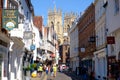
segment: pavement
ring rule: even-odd
[[[39,78],[40,77],[32,78],[32,76],[30,80],[47,80],[47,76],[45,72],[43,72],[41,77]]]
[[[57,72],[57,76],[55,77],[51,77],[49,73],[47,76],[45,72],[43,72],[41,77],[40,78],[36,77],[38,78],[32,78],[29,80],[81,80],[81,77],[80,76],[76,76],[73,72],[69,73],[70,72],[64,72],[60,73],[62,72]]]

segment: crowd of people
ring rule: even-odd
[[[57,67],[57,65],[56,64],[48,65],[43,64],[39,64],[37,67],[37,72],[38,73],[34,74],[34,71],[36,71],[35,69],[31,74],[31,75],[33,78],[35,74],[35,77],[41,77],[43,72],[45,72],[47,76],[49,73],[51,77],[56,77]]]

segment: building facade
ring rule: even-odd
[[[105,2],[103,7],[104,7],[106,11],[105,10],[106,14],[105,12],[106,16],[106,27],[108,31],[107,32],[106,38],[107,37],[113,37],[114,39],[113,38],[114,42],[113,43],[107,44],[108,48],[108,57],[107,66],[108,64],[107,70],[108,74],[107,72],[108,75],[107,76],[111,78],[115,79],[119,77],[119,75],[116,75],[120,73],[120,22],[119,24],[120,16],[120,0],[116,0],[110,1],[109,0]],[[111,70],[110,68],[111,66]]]
[[[42,16],[34,16],[34,17],[33,21],[35,26],[39,29],[40,32],[42,32],[43,20]]]
[[[73,71],[77,71],[77,69],[79,66],[79,54],[78,50],[79,52],[78,48],[79,50],[78,45],[78,32],[77,19],[75,19],[77,20],[73,22],[75,23],[73,23],[71,28],[69,32],[70,40],[70,67],[71,67]]]
[[[8,60],[6,64],[7,68],[7,71],[3,69],[4,70],[3,73],[5,76],[2,76],[2,80],[13,80],[17,79],[22,80],[26,78],[24,78],[23,65],[29,65],[29,63],[30,63],[28,59],[27,58],[24,62],[23,59],[24,56],[25,58],[26,49],[28,53],[29,51],[30,53],[30,47],[32,43],[32,38],[28,40],[25,40],[31,37],[25,35],[26,30],[27,31],[31,32],[32,30],[32,23],[33,25],[32,17],[34,14],[32,5],[30,0],[29,1],[25,0],[24,1],[20,0],[12,0],[14,1],[8,0],[4,0],[3,3],[3,7],[4,9],[2,10],[6,9],[10,10],[14,9],[18,11],[18,20],[17,27],[14,28],[10,30],[8,30],[10,41],[9,40],[9,45],[8,52],[6,60]],[[27,54],[28,56],[30,55],[28,54]],[[6,40],[8,39],[3,39]],[[30,36],[32,36],[31,34]],[[25,48],[24,46],[25,44]]]
[[[54,9],[55,10],[49,10],[48,13],[48,25],[46,26],[51,27],[53,24],[54,26],[54,28],[56,35],[57,33],[59,45],[63,43],[63,33],[62,20],[62,13],[60,9],[57,10],[55,6]]]
[[[72,12],[70,13],[65,13],[64,18],[63,24],[64,22],[63,31],[63,41],[62,48],[61,59],[61,63],[64,63],[68,65],[70,64],[70,36],[68,35],[69,33],[69,31],[73,23],[76,18],[77,14],[76,14]]]
[[[95,8],[93,2],[84,12],[79,19],[77,26],[78,26],[78,34],[79,48],[80,65],[81,67],[85,67],[89,70],[90,68],[90,70],[94,69],[93,53],[95,50]]]
[[[105,10],[103,6],[104,2],[104,0],[96,0],[95,3],[95,25],[96,39],[96,51],[94,52],[95,64],[95,74],[96,78],[98,78],[102,80],[107,76],[107,59],[106,54],[107,56],[106,51],[106,30],[107,32],[106,23],[106,19]],[[98,66],[101,65],[103,66]]]
[[[42,31],[43,29],[43,21],[42,16],[34,16],[33,20],[33,24],[36,26],[33,26],[37,28],[35,29],[34,27],[35,31],[33,32],[37,35],[35,35],[36,39],[36,45],[37,55],[40,59],[41,58],[41,54],[42,52],[41,47],[43,43],[42,41],[43,37]],[[37,32],[37,33],[36,34],[36,32]],[[38,45],[38,43],[39,43],[39,44]]]

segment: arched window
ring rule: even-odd
[[[51,23],[52,33],[54,30],[54,24],[52,20]]]
[[[68,23],[67,27],[67,31],[68,33],[70,29],[70,25]]]
[[[60,26],[60,23],[58,21],[57,24],[57,31],[61,32],[60,31],[60,27],[59,29]]]
[[[60,39],[58,39],[58,45],[62,44],[61,43]]]

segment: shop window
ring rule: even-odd
[[[120,71],[119,70],[119,65],[116,61],[116,57],[114,56],[112,56],[108,58],[108,69],[107,67],[108,71],[108,76],[112,78],[115,78],[117,76],[116,73],[117,75]]]
[[[115,2],[115,13],[116,15],[119,11],[119,0],[114,0]]]
[[[112,54],[114,51],[114,47],[115,46],[111,45],[111,50]]]

